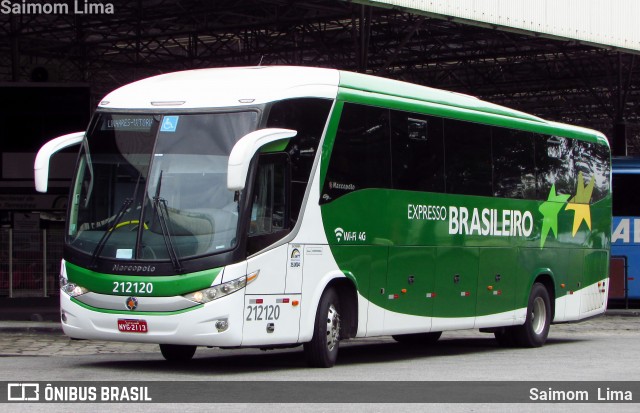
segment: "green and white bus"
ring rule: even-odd
[[[446,330],[473,329],[494,333],[500,345],[543,346],[551,323],[575,321],[603,313],[607,302],[611,219],[610,152],[606,138],[596,131],[555,123],[464,95],[356,73],[307,67],[257,67],[194,70],[157,76],[121,87],[103,98],[86,131],[59,137],[43,146],[35,162],[36,189],[46,192],[49,157],[59,149],[75,144],[81,145],[70,196],[60,280],[61,319],[64,332],[72,338],[156,343],[167,360],[190,360],[198,346],[275,348],[302,344],[310,366],[334,366],[341,339],[389,335],[401,342],[430,343]]]

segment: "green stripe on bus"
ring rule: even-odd
[[[66,261],[67,276],[69,281],[77,284],[93,292],[104,294],[126,296],[132,295],[141,296],[167,297],[181,295],[210,287],[221,272],[221,268],[180,275],[162,276],[117,275],[96,272],[80,267]],[[148,286],[152,285],[150,293]]]
[[[550,135],[556,135],[601,144],[608,146],[608,140],[590,130],[574,127],[570,125],[547,122],[543,123],[520,117],[509,117],[506,113],[478,111],[466,108],[442,105],[437,103],[421,101],[403,97],[398,97],[346,88],[339,88],[338,99],[342,101],[381,107],[403,111],[432,115],[444,118],[455,119],[520,130]]]
[[[550,235],[541,249],[540,240],[544,219],[539,209],[543,201],[525,200],[379,189],[365,189],[348,194],[322,206],[323,222],[333,256],[342,271],[353,281],[361,295],[379,307],[402,314],[448,318],[490,315],[526,307],[531,286],[538,275],[547,275],[553,280],[556,299],[606,279],[608,272],[608,238],[598,229],[610,226],[610,196],[591,206],[592,232],[585,225],[573,236],[574,212],[562,210],[558,215],[557,235]],[[502,216],[505,210],[531,213],[531,220],[517,227],[503,227]],[[432,220],[413,219],[411,206],[423,204],[444,208],[441,216],[434,215]],[[450,211],[465,207],[469,212],[469,219],[457,234],[451,234]],[[489,212],[483,217],[492,219],[487,226],[480,220],[478,229],[471,231],[471,217],[476,210]]]
[[[288,138],[286,139],[282,139],[272,142],[269,143],[265,145],[260,148],[260,153],[266,153],[281,152],[285,150],[288,144],[290,139]]]

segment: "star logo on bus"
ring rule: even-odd
[[[593,176],[587,186],[584,185],[584,179],[581,171],[578,176],[578,181],[576,194],[568,203],[565,209],[574,211],[574,219],[572,233],[572,237],[576,235],[581,224],[582,224],[583,220],[591,231],[591,225],[590,202],[595,182]]]
[[[560,195],[556,194],[555,184],[553,185],[550,190],[547,201],[540,205],[539,210],[543,216],[541,235],[540,247],[543,248],[549,232],[551,231],[557,239],[558,214],[565,204],[570,195]]]

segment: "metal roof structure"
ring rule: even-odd
[[[544,118],[600,130],[611,138],[615,131],[628,134],[629,154],[640,154],[640,68],[632,51],[574,40],[561,40],[459,22],[446,16],[434,16],[340,0],[216,0],[140,0],[134,1],[102,1],[112,5],[112,13],[75,13],[72,2],[68,13],[8,13],[0,9],[0,82],[41,81],[90,84],[96,104],[108,91],[142,78],[172,71],[210,67],[268,65],[295,65],[328,67],[377,75],[471,95]]]
[[[640,14],[640,3],[635,0],[460,0],[355,0],[355,2],[381,7],[395,8],[428,16],[444,18],[463,23],[517,32],[534,36],[543,36],[564,40],[573,40],[604,47],[636,53],[640,52],[640,27],[637,23],[637,19]]]

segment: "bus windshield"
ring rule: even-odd
[[[210,254],[234,248],[236,242],[238,217],[238,202],[226,186],[228,157],[235,143],[244,135],[256,129],[258,122],[258,111],[197,114],[161,115],[99,113],[90,128],[79,158],[71,203],[67,238],[70,246],[93,257],[129,260],[172,260],[174,264],[183,258]]]

